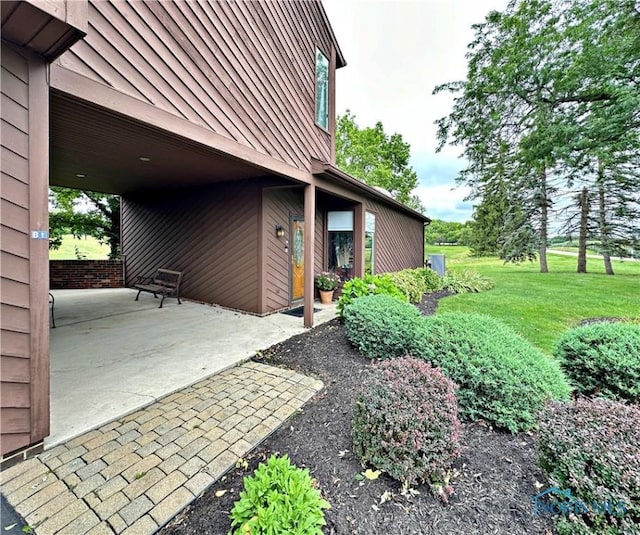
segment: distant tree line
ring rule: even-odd
[[[512,0],[504,12],[491,12],[483,23],[475,25],[475,39],[469,44],[467,79],[438,86],[433,92],[452,92],[455,96],[453,112],[437,121],[439,150],[447,144],[460,146],[467,165],[458,180],[471,188],[470,200],[475,201],[473,233],[475,238],[474,251],[479,254],[497,254],[507,261],[539,259],[541,272],[548,271],[546,252],[550,221],[562,221],[564,233],[578,235],[579,247],[578,272],[586,272],[586,247],[589,239],[598,239],[607,274],[613,274],[610,256],[637,250],[640,243],[640,4],[635,0]]]

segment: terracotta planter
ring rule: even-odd
[[[329,304],[333,301],[334,290],[325,291],[323,290],[319,290],[321,304]]]

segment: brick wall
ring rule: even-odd
[[[81,289],[114,288],[124,287],[123,272],[123,260],[50,260],[50,289]]]

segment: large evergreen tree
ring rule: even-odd
[[[632,169],[634,164],[620,167],[621,161],[638,163],[640,114],[640,13],[634,0],[576,0],[559,2],[552,0],[513,0],[503,13],[491,12],[484,23],[475,26],[475,39],[469,46],[467,80],[438,86],[434,92],[449,91],[456,95],[452,112],[438,121],[440,148],[449,143],[461,146],[468,165],[459,178],[473,189],[471,197],[479,202],[478,206],[499,208],[503,212],[487,221],[496,225],[502,252],[507,260],[531,257],[538,248],[542,271],[546,271],[546,242],[550,211],[558,193],[578,181],[588,182],[591,189],[616,198],[621,209],[615,210],[618,230],[626,220],[627,240],[633,235],[631,220],[637,203],[638,179],[627,172],[621,181],[621,169]],[[604,250],[611,247],[610,232],[613,213],[606,214],[608,204],[605,200],[600,230]],[[604,161],[609,162],[603,173],[618,176],[618,181],[604,180],[596,167]],[[482,232],[483,219],[476,226],[476,232]],[[497,191],[502,197],[492,200]],[[508,206],[503,202],[506,191]]]

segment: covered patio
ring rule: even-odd
[[[45,441],[45,448],[53,446],[152,402],[162,396],[180,389],[249,358],[257,352],[304,331],[301,319],[281,313],[262,317],[232,311],[219,307],[184,301],[182,305],[171,299],[159,310],[157,300],[144,293],[136,303],[134,290],[124,288],[103,290],[54,290],[56,328],[50,329],[51,413],[51,434]],[[335,305],[321,305],[316,302],[315,324],[321,324],[335,317]]]

